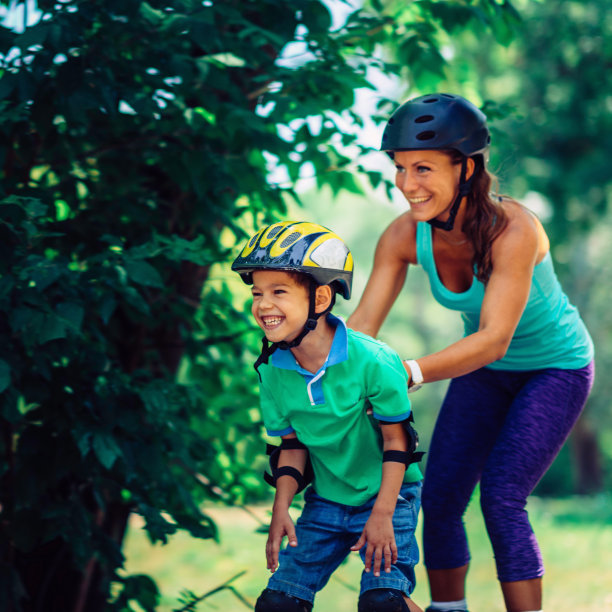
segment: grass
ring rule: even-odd
[[[220,532],[220,543],[197,540],[184,533],[176,534],[166,546],[150,544],[138,516],[132,519],[125,544],[126,570],[128,574],[145,573],[154,578],[163,594],[158,611],[169,612],[180,608],[179,596],[182,591],[189,590],[198,595],[211,591],[234,576],[243,572],[232,584],[248,602],[254,603],[267,581],[264,553],[266,535],[255,530],[269,519],[268,507],[253,507],[250,514],[238,508],[212,507],[206,511],[217,522]],[[612,612],[612,495],[586,498],[552,499],[530,498],[528,510],[543,553],[547,573],[544,579],[544,602],[546,611]],[[472,553],[472,561],[468,577],[467,596],[471,612],[502,612],[504,608],[497,581],[492,553],[479,510],[478,499],[473,499],[466,515],[466,527]],[[317,597],[315,609],[321,612],[356,610],[361,563],[358,555],[352,554]],[[238,611],[251,609],[238,599],[231,590],[222,589],[201,602],[196,609],[202,612],[209,610]],[[424,608],[430,601],[424,567],[420,563],[417,567],[417,586],[412,598]]]

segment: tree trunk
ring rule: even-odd
[[[589,423],[588,419],[582,416],[577,422],[571,435],[570,442],[573,462],[576,493],[583,495],[603,491],[603,465],[601,452],[596,432]]]

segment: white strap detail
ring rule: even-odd
[[[325,369],[323,369],[316,375],[307,383],[307,390],[310,401],[313,406],[315,405],[315,401],[312,392],[312,384],[321,378],[325,373]]]

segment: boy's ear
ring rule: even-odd
[[[318,313],[324,312],[330,305],[332,298],[332,290],[330,285],[321,285],[316,288],[315,299],[315,312]]]

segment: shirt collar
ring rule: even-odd
[[[329,313],[326,320],[335,328],[334,337],[330,350],[325,363],[322,369],[332,365],[340,363],[348,359],[348,337],[346,323],[341,318]],[[271,364],[276,367],[283,369],[300,371],[302,369],[297,362],[290,349],[278,349],[270,356]]]

